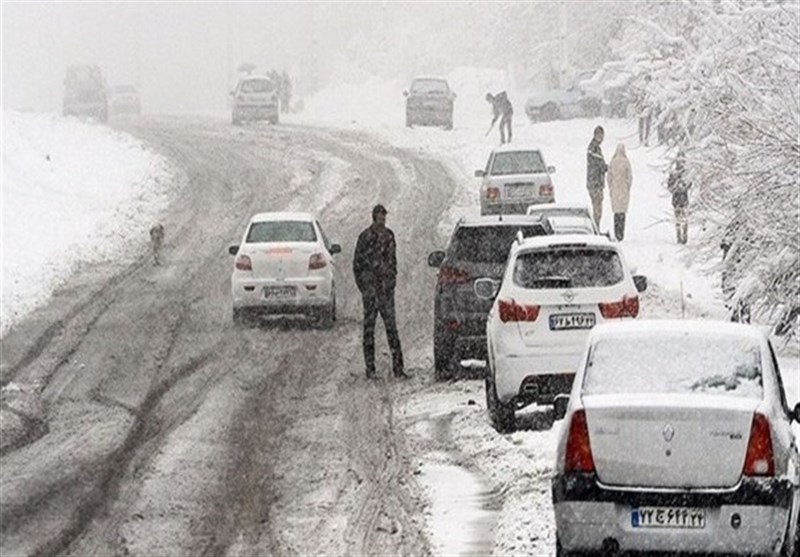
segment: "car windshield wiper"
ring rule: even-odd
[[[563,276],[548,276],[533,279],[529,282],[533,286],[541,286],[553,288],[566,288],[571,286],[571,279]]]

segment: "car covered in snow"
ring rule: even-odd
[[[488,412],[493,425],[500,432],[514,431],[516,410],[533,403],[563,408],[579,365],[588,334],[594,326],[612,320],[637,318],[639,311],[639,292],[646,290],[646,277],[632,275],[619,246],[601,235],[554,235],[534,238],[519,237],[512,246],[501,284],[489,277],[475,280],[476,295],[485,299],[494,299],[486,325],[488,367],[485,386]]]
[[[114,115],[133,114],[137,115],[141,114],[141,102],[139,94],[135,86],[131,85],[117,85],[111,89],[109,105],[110,113]]]
[[[587,206],[582,204],[558,203],[552,203],[548,204],[530,205],[525,214],[537,216],[540,215],[548,219],[552,226],[555,234],[567,234],[571,233],[580,234],[599,234],[599,231]]]
[[[237,125],[245,121],[261,121],[265,120],[272,124],[277,124],[279,120],[279,102],[276,84],[267,76],[250,75],[239,80],[235,89],[230,93],[232,98],[232,124]]]
[[[643,551],[688,554],[797,555],[798,513],[800,506],[800,457],[791,424],[800,420],[800,404],[788,407],[775,353],[767,336],[756,327],[734,323],[676,320],[626,321],[598,326],[590,334],[573,386],[557,448],[556,472],[551,482],[557,537],[556,555],[593,553],[618,554]]]
[[[451,89],[447,81],[443,78],[425,77],[413,79],[410,88],[402,93],[406,98],[406,126],[423,125],[441,126],[449,130],[453,128],[453,112],[456,95]]]
[[[555,173],[555,167],[546,165],[541,151],[537,148],[506,144],[491,151],[484,169],[475,171],[475,177],[481,178],[479,193],[481,215],[517,213],[524,214],[530,205],[551,203],[555,201],[555,193],[550,174]]]
[[[536,122],[596,116],[600,114],[602,103],[602,98],[594,93],[587,93],[583,86],[586,81],[591,79],[597,73],[597,69],[590,69],[577,72],[571,83],[565,89],[555,89],[536,92],[529,97],[525,105],[525,112],[531,122]]]
[[[634,100],[632,86],[635,68],[631,63],[623,61],[615,61],[603,64],[597,72],[590,78],[581,83],[581,87],[587,96],[601,100],[601,116],[621,118],[627,116],[628,110]]]
[[[231,286],[234,323],[249,323],[254,317],[274,315],[303,314],[315,320],[325,327],[330,327],[336,319],[336,279],[334,255],[342,251],[340,245],[330,243],[316,217],[307,213],[274,212],[256,214],[250,219],[240,243],[229,247],[229,253],[236,256],[231,278]]]
[[[446,251],[432,251],[428,257],[428,266],[438,268],[434,302],[434,355],[435,379],[440,380],[449,378],[458,371],[461,360],[485,358],[486,346],[486,321],[492,301],[477,297],[473,288],[473,281],[480,277],[501,278],[511,246],[519,232],[528,237],[551,234],[552,230],[546,219],[534,216],[510,215],[505,217],[493,216],[465,217],[457,221]]]

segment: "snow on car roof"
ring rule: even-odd
[[[510,214],[501,215],[464,216],[459,223],[462,226],[508,225],[520,225],[542,223],[544,218],[542,215]]]
[[[522,151],[536,151],[541,152],[541,149],[538,147],[529,145],[521,144],[504,144],[493,149],[493,153],[517,152]]]
[[[528,213],[534,213],[552,211],[564,211],[568,210],[577,211],[589,211],[588,205],[580,203],[555,202],[553,203],[546,203],[530,205],[527,210]]]
[[[251,217],[251,222],[257,221],[261,222],[266,221],[280,221],[284,220],[301,221],[314,221],[315,217],[311,213],[297,212],[266,212],[256,214]]]
[[[634,333],[645,333],[658,334],[672,332],[686,332],[695,335],[728,335],[759,340],[764,338],[764,333],[756,326],[726,321],[704,320],[656,319],[638,319],[634,320],[621,320],[600,324],[593,328],[590,334],[591,338],[619,336],[625,336]]]
[[[554,236],[542,236],[525,238],[522,243],[518,245],[519,249],[528,248],[558,247],[559,246],[580,244],[589,247],[609,247],[616,248],[607,237],[600,235],[572,234],[565,234]]]

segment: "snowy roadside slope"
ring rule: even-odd
[[[0,191],[2,210],[1,241],[2,277],[0,309],[0,335],[5,334],[20,318],[47,300],[54,290],[80,265],[109,263],[115,267],[129,263],[141,255],[147,247],[148,230],[167,201],[171,174],[167,160],[146,149],[141,142],[107,127],[53,115],[22,113],[2,110],[2,184]]]

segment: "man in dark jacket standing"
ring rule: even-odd
[[[608,167],[604,159],[600,145],[604,138],[604,130],[601,126],[597,126],[594,130],[593,137],[587,149],[587,187],[592,204],[593,213],[593,217],[597,227],[599,228],[602,215],[603,191],[605,181],[605,177]]]
[[[494,95],[486,93],[486,100],[492,104],[493,112],[493,118],[489,129],[489,133],[496,122],[500,117],[500,130],[501,144],[506,144],[506,130],[507,132],[507,142],[510,143],[512,139],[512,124],[513,108],[509,100],[505,91]]]
[[[362,295],[364,315],[363,330],[363,349],[367,378],[375,378],[375,326],[378,313],[382,316],[386,330],[387,338],[392,354],[394,376],[400,378],[410,377],[404,371],[402,350],[396,324],[395,299],[394,300],[397,273],[396,246],[393,232],[385,226],[387,210],[381,205],[376,205],[372,212],[373,224],[359,234],[353,261],[353,271],[357,285]]]

